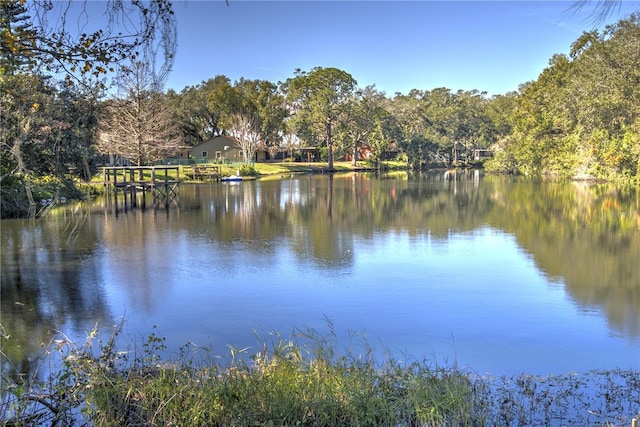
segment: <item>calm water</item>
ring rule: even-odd
[[[142,340],[152,331],[165,337],[172,352],[190,341],[209,348],[215,354],[228,355],[228,345],[260,351],[259,336],[262,340],[275,330],[287,338],[295,328],[315,328],[321,335],[335,329],[338,349],[351,346],[364,352],[364,340],[381,356],[389,351],[396,359],[430,359],[443,364],[456,363],[479,373],[514,374],[524,372],[545,374],[618,367],[640,369],[640,201],[634,189],[484,176],[473,172],[454,175],[390,175],[379,178],[365,174],[302,176],[278,180],[182,186],[179,205],[165,210],[118,210],[106,200],[60,210],[38,221],[2,220],[1,249],[2,269],[1,324],[10,337],[3,350],[16,365],[25,365],[57,329],[81,341],[96,322],[107,331],[122,317],[126,318],[124,340]]]

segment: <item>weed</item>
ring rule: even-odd
[[[60,334],[48,345],[45,357],[59,356],[59,366],[51,366],[47,380],[23,379],[18,375],[6,376],[3,368],[0,420],[4,425],[91,425],[96,426],[157,425],[223,426],[230,425],[373,426],[598,425],[628,425],[640,406],[640,373],[635,371],[606,371],[546,377],[526,375],[507,378],[481,378],[454,367],[433,366],[428,359],[404,364],[389,357],[383,362],[375,361],[370,348],[365,345],[363,354],[352,350],[338,351],[333,325],[328,321],[329,332],[324,335],[313,329],[296,330],[288,339],[275,332],[263,337],[256,335],[261,350],[251,355],[248,348],[229,348],[229,357],[212,356],[210,349],[187,343],[174,358],[167,354],[164,338],[154,329],[139,348],[118,350],[117,337],[121,330],[121,324],[103,341],[95,328],[80,347]],[[11,339],[0,328],[2,340]],[[8,359],[0,352],[4,368]]]

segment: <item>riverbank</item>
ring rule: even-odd
[[[83,182],[77,179],[46,176],[33,178],[31,183],[33,198],[38,204],[35,209],[36,217],[44,214],[61,200],[70,201],[95,197],[104,193],[104,177],[100,170],[89,182]],[[236,175],[238,171],[246,179],[280,178],[298,174],[321,174],[329,172],[326,163],[320,162],[259,162],[250,166],[239,164],[216,164],[220,169],[220,177]],[[380,167],[368,162],[359,162],[355,165],[350,162],[339,162],[334,162],[333,172],[355,172],[396,171],[408,170],[407,162],[393,161],[383,161]],[[17,218],[26,216],[29,210],[29,206],[26,195],[17,189],[13,191],[8,191],[4,193],[11,196],[2,198],[2,218]],[[190,180],[181,165],[175,170],[168,173],[167,178],[184,182],[204,182],[200,180]],[[146,172],[148,179],[150,172]]]
[[[496,378],[482,377],[455,367],[436,366],[427,360],[403,362],[391,358],[381,363],[373,360],[368,353],[337,353],[332,335],[320,336],[314,331],[299,331],[292,337],[271,336],[269,341],[260,342],[260,351],[252,353],[247,349],[232,349],[226,358],[210,354],[209,350],[188,342],[177,355],[167,355],[163,338],[152,333],[146,341],[123,348],[117,346],[117,332],[102,341],[95,331],[81,347],[60,336],[46,350],[49,359],[60,354],[60,367],[46,380],[27,382],[3,369],[2,396],[0,419],[3,425],[188,425],[192,426],[237,425],[298,425],[321,426],[362,425],[409,426],[492,425],[585,425],[632,426],[632,419],[640,417],[640,372],[616,370],[542,377],[529,375]]]
[[[219,167],[221,176],[227,176],[239,174],[246,178],[266,178],[271,177],[278,178],[292,175],[293,174],[320,174],[329,173],[326,163],[320,162],[258,162],[251,165],[235,164],[214,164]],[[334,162],[334,166],[332,172],[336,173],[351,172],[374,172],[378,170],[385,171],[389,171],[408,170],[406,163],[395,161],[384,161],[379,169],[374,165],[367,162],[359,162],[355,165],[350,162],[344,162]],[[172,179],[186,180],[188,176],[181,171],[179,176],[168,175]],[[101,182],[102,178],[98,175],[97,177]],[[201,182],[198,179],[193,182]]]
[[[315,162],[309,163],[287,162],[274,162],[272,163],[255,163],[253,166],[259,176],[270,176],[291,173],[327,173],[328,171],[326,163],[321,163]],[[334,163],[334,172],[360,172],[375,171],[379,170],[376,166],[367,162],[359,162],[355,165],[350,162],[343,162],[339,161]],[[382,162],[380,170],[385,171],[396,170],[408,170],[407,162],[391,161]]]
[[[212,176],[207,179],[195,179],[184,171],[191,166],[174,166],[164,172],[166,179],[188,183],[198,183],[214,181],[229,176],[241,176],[244,180],[259,179],[278,179],[303,174],[322,174],[329,173],[326,163],[316,162],[261,162],[250,165],[228,163],[224,164],[209,164],[217,168],[217,179]],[[397,161],[384,161],[379,168],[367,162],[359,162],[355,165],[350,162],[335,162],[332,172],[337,173],[353,172],[400,171],[408,170],[406,163]],[[93,178],[89,184],[80,185],[81,189],[88,197],[103,193],[105,178],[100,171]],[[150,169],[142,171],[143,179],[150,180],[151,173]],[[118,171],[118,179],[123,180],[122,171]]]

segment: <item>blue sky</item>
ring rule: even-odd
[[[178,50],[173,70],[167,81],[167,87],[179,90],[221,74],[234,81],[240,78],[269,80],[276,83],[293,76],[296,67],[307,71],[316,66],[339,68],[350,73],[362,88],[371,84],[391,97],[395,92],[407,93],[410,89],[430,90],[437,87],[446,87],[453,90],[481,90],[493,95],[516,90],[521,83],[536,79],[554,53],[568,53],[571,44],[583,32],[594,28],[590,7],[577,14],[570,10],[572,2],[554,1],[259,1],[229,0],[229,6],[223,0],[209,1],[174,1],[178,27]],[[613,22],[640,8],[640,1],[623,1],[620,11],[606,21]]]

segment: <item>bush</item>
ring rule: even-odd
[[[42,200],[49,201],[59,200],[63,198],[69,200],[82,200],[85,195],[84,190],[89,190],[88,186],[81,184],[70,178],[62,178],[49,175],[46,176],[36,177],[29,175],[23,175],[21,176],[9,176],[4,179],[0,188],[0,211],[2,214],[1,218],[12,218],[27,217],[29,210],[29,202],[26,190],[27,183],[31,185],[31,189],[33,198],[36,203],[40,204]],[[95,193],[98,189],[91,187],[90,192]]]
[[[319,148],[319,153],[320,161],[324,162],[328,161],[328,148],[325,146],[323,146]]]
[[[54,199],[63,197],[67,199],[83,199],[83,193],[78,189],[76,184],[73,180],[51,176],[35,177],[32,182],[32,189],[35,201],[38,201],[44,199]]]
[[[408,161],[408,157],[406,153],[405,152],[401,152],[397,154],[394,160],[398,162],[407,163]]]
[[[252,165],[244,164],[243,164],[241,168],[239,170],[240,176],[251,176],[255,177],[259,175],[258,173]]]

